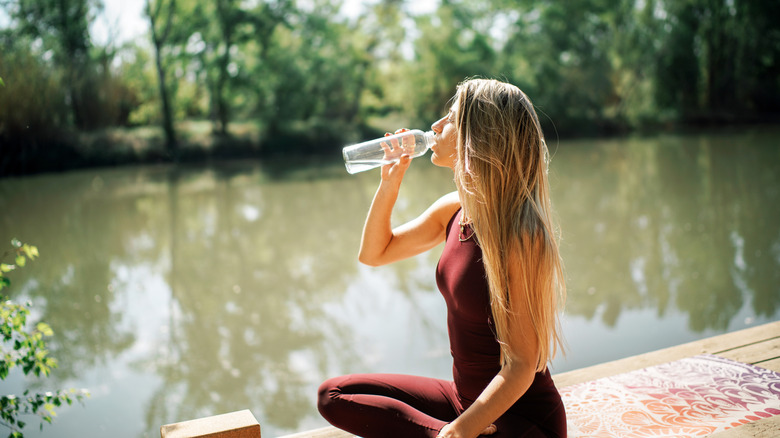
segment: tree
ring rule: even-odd
[[[92,45],[89,33],[89,24],[93,19],[92,12],[101,6],[96,0],[71,0],[67,1],[51,0],[19,0],[11,11],[11,15],[18,20],[21,33],[36,38],[40,38],[44,46],[53,50],[55,63],[64,69],[62,88],[67,89],[73,124],[79,128],[90,128],[92,121],[90,111],[93,88],[90,79],[90,50]]]
[[[223,136],[227,135],[227,126],[229,122],[229,105],[226,99],[226,89],[230,77],[237,73],[237,68],[231,68],[231,53],[237,41],[237,30],[241,31],[241,26],[246,20],[244,11],[238,7],[236,0],[216,0],[217,18],[216,22],[219,29],[220,40],[217,67],[217,78],[212,98],[214,108],[216,124],[216,132]]]
[[[179,158],[179,150],[173,123],[173,114],[166,77],[166,70],[163,63],[162,53],[168,41],[172,25],[172,21],[176,12],[176,0],[168,0],[166,11],[162,12],[166,4],[165,0],[156,0],[152,6],[153,0],[146,0],[145,12],[150,22],[151,37],[155,53],[155,64],[157,73],[165,139],[167,152],[176,162]],[[164,23],[160,23],[164,16]]]
[[[68,122],[70,110],[67,104],[67,91],[62,86],[62,70],[55,67],[49,62],[42,60],[39,52],[31,50],[31,37],[3,31],[0,35],[0,70],[3,74],[4,86],[0,87],[0,169],[0,175],[29,172],[37,170],[41,156],[57,159],[62,162],[68,161],[70,150],[59,146]]]
[[[497,63],[494,42],[487,29],[482,26],[496,18],[488,15],[485,10],[476,5],[465,3],[444,1],[434,16],[418,17],[416,21],[420,31],[420,36],[415,42],[415,57],[408,76],[422,83],[406,85],[407,90],[402,92],[406,101],[417,101],[412,105],[417,119],[429,121],[438,119],[446,109],[446,103],[454,94],[456,85],[468,77],[479,76],[497,76]]]
[[[0,334],[2,338],[2,355],[0,359],[0,380],[5,380],[13,368],[20,366],[25,375],[33,374],[37,377],[47,377],[52,369],[57,367],[57,361],[48,355],[44,338],[53,334],[52,330],[45,322],[38,322],[33,330],[28,330],[27,323],[31,304],[17,304],[5,298],[0,305]],[[55,414],[55,408],[65,403],[69,405],[75,400],[81,401],[88,396],[88,392],[71,389],[52,392],[32,392],[26,389],[21,397],[12,394],[0,396],[0,424],[10,429],[9,438],[23,438],[22,430],[27,426],[20,416],[29,414],[40,416],[42,430],[43,422],[52,423]],[[33,260],[39,255],[36,246],[24,244],[14,239],[12,243],[15,264],[0,264],[0,291],[11,284],[7,273],[25,265],[28,260]]]
[[[310,10],[300,10],[280,16],[285,21],[279,21],[267,40],[258,39],[250,43],[257,52],[259,61],[250,66],[253,91],[258,97],[254,113],[264,126],[269,140],[262,146],[288,153],[319,151],[339,145],[347,138],[353,136],[361,123],[359,102],[376,66],[371,64],[367,48],[371,47],[373,37],[365,38],[355,25],[335,18],[339,3],[331,0],[317,0]]]

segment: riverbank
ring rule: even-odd
[[[298,130],[272,136],[265,134],[263,129],[257,122],[236,122],[231,124],[227,136],[213,133],[211,121],[204,120],[191,120],[177,123],[177,153],[173,154],[167,147],[163,130],[156,126],[127,127],[109,128],[87,132],[62,133],[51,139],[35,141],[23,146],[4,144],[0,156],[0,177],[26,175],[97,167],[178,162],[191,163],[248,158],[283,156],[332,156],[347,142],[381,135],[383,131],[375,126],[368,126],[348,135],[337,134],[340,129],[332,128],[302,127]],[[685,124],[670,124],[649,126],[636,130],[603,132],[598,137],[608,138],[665,134],[695,135],[705,133],[710,134],[738,129],[776,129],[780,124],[780,117],[716,123],[694,120]],[[560,139],[593,138],[594,134],[566,135],[553,130],[547,136],[549,142]]]
[[[79,169],[110,166],[163,163],[191,163],[248,158],[303,155],[312,156],[331,154],[342,146],[343,140],[336,134],[337,128],[305,127],[270,136],[266,133],[264,128],[255,122],[237,122],[230,124],[227,136],[213,132],[211,122],[206,120],[192,120],[176,123],[176,153],[167,147],[163,129],[157,126],[123,127],[109,128],[87,132],[73,132],[61,133],[50,139],[31,141],[23,145],[3,145],[0,161],[0,177],[26,175],[49,172],[59,172]],[[352,136],[363,137],[381,134],[371,128],[365,128]]]

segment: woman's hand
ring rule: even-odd
[[[414,140],[410,135],[403,138],[400,145],[397,139],[381,143],[382,148],[384,152],[385,161],[398,160],[381,167],[381,177],[383,181],[394,183],[399,186],[402,179],[411,162],[411,158],[409,154],[410,145],[412,148]],[[396,135],[410,130],[403,128],[395,131]],[[393,135],[386,132],[385,137]],[[412,144],[408,144],[411,140]]]
[[[460,438],[464,436],[456,431],[452,423],[448,423],[442,428],[435,438]],[[480,434],[480,436],[487,435],[491,435],[497,431],[497,427],[493,424],[489,424]]]

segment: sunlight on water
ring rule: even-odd
[[[90,389],[93,398],[60,411],[54,426],[29,432],[29,436],[158,437],[161,424],[250,408],[269,437],[326,425],[313,404],[317,385],[328,376],[351,372],[400,372],[450,378],[450,362],[443,301],[436,290],[434,271],[440,249],[381,269],[362,266],[355,260],[362,224],[379,178],[377,170],[348,176],[337,156],[332,163],[296,168],[247,161],[202,168],[139,167],[95,170],[0,180],[0,240],[7,242],[13,237],[38,246],[42,257],[13,275],[11,293],[34,302],[33,316],[47,321],[55,331],[50,348],[61,364],[47,384]],[[563,230],[562,248],[569,291],[563,323],[569,354],[555,359],[552,372],[560,372],[779,319],[780,313],[780,166],[779,131],[764,129],[718,134],[553,143],[551,174],[554,204]],[[394,222],[409,220],[453,186],[451,174],[420,159],[412,164],[397,205]],[[6,390],[17,393],[39,384],[13,373]]]

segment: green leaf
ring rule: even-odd
[[[2,79],[2,77],[0,77],[0,86],[5,86],[5,84]]]
[[[20,267],[24,267],[26,263],[26,258],[22,255],[18,255],[16,258],[16,264]]]
[[[40,255],[39,254],[37,247],[32,245],[24,244],[26,245],[23,245],[22,249],[25,253],[29,259],[33,260]]]
[[[4,264],[0,264],[0,272],[9,272],[15,269],[16,267],[15,265],[11,265],[3,263]]]
[[[53,331],[48,324],[47,324],[43,322],[39,322],[35,328],[45,336],[51,336],[53,335]]]

